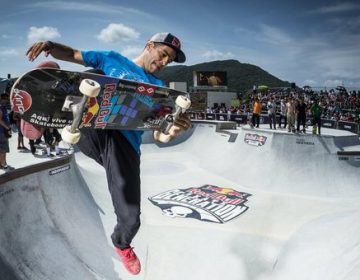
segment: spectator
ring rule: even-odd
[[[284,128],[286,128],[287,124],[287,118],[286,113],[287,115],[286,106],[286,99],[281,99],[280,108],[279,124],[278,127],[281,128],[281,123],[283,118],[284,120]]]
[[[230,121],[231,119],[231,117],[232,113],[230,109],[228,109],[227,112],[227,121]]]
[[[46,147],[46,152],[48,157],[52,157],[55,155],[51,154],[51,149],[55,149],[56,156],[60,154],[60,151],[59,144],[62,139],[60,134],[57,129],[53,128],[48,128],[44,130],[44,135]]]
[[[253,106],[252,123],[253,127],[255,127],[259,128],[260,118],[261,109],[262,107],[258,97],[255,97]]]
[[[297,119],[297,132],[300,132],[300,125],[304,126],[302,132],[305,133],[306,131],[306,127],[305,129],[306,123],[306,112],[307,106],[305,103],[303,98],[300,98],[300,100],[296,107]]]
[[[316,101],[315,99],[314,103],[311,108],[311,112],[313,117],[313,126],[317,126],[318,133],[320,136],[321,132],[321,115],[323,110],[319,104],[317,99]],[[316,134],[316,131],[315,132]]]
[[[20,115],[17,113],[12,112],[11,116],[12,116],[13,123],[15,124],[18,133],[18,137],[17,142],[18,142],[17,149],[20,150],[28,150],[28,149],[24,144],[24,139],[23,135],[21,131],[21,124],[20,126],[21,120]]]
[[[288,127],[288,132],[295,132],[295,103],[293,98],[291,96],[286,104],[287,117]]]
[[[274,101],[274,97],[271,97],[267,104],[268,113],[270,128],[271,130],[273,126],[276,131],[276,105]]]
[[[7,139],[11,137],[10,119],[7,110],[6,105],[8,102],[8,97],[5,93],[1,95],[0,104],[0,169],[7,171],[10,171],[14,169],[14,168],[8,165],[7,162],[6,158],[6,154],[10,152],[9,144],[9,140]]]

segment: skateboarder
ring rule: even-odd
[[[110,192],[117,217],[117,223],[111,237],[117,252],[127,270],[133,274],[138,274],[141,269],[140,261],[130,245],[140,226],[140,154],[141,136],[143,132],[139,131],[86,129],[84,128],[78,145],[82,152],[95,160],[105,168]],[[148,40],[142,52],[134,60],[130,60],[119,53],[114,51],[82,51],[50,41],[35,43],[27,50],[28,60],[33,61],[39,56],[41,52],[45,52],[45,56],[51,54],[54,58],[79,64],[101,70],[107,75],[120,78],[164,86],[164,83],[153,75],[154,72],[160,70],[168,64],[174,61],[180,63],[185,62],[185,55],[181,49],[181,44],[179,39],[170,33],[157,33]],[[175,122],[169,133],[173,139],[192,125],[187,115],[182,114]],[[159,132],[154,131],[154,139],[159,140]]]

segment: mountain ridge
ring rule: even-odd
[[[168,66],[155,74],[156,76],[164,81],[168,86],[170,82],[187,82],[188,87],[193,87],[193,71],[225,71],[227,74],[227,82],[229,91],[241,92],[244,93],[252,89],[254,85],[260,86],[261,85],[265,85],[270,88],[277,87],[290,87],[291,83],[280,79],[269,73],[258,66],[246,63],[242,63],[237,60],[230,59],[232,60],[219,60],[201,63],[189,66],[183,65]]]

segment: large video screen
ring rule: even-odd
[[[207,86],[211,87],[222,86],[227,86],[227,73],[223,71],[197,71],[199,72],[195,72],[195,75],[196,83],[193,84],[196,86]]]

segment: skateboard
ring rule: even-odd
[[[47,68],[31,70],[18,78],[11,89],[10,101],[14,112],[18,112],[24,120],[32,124],[42,127],[62,128],[62,139],[71,144],[77,143],[80,138],[80,128],[105,129],[144,130],[156,130],[160,131],[159,141],[167,143],[170,139],[168,132],[176,118],[190,108],[191,104],[188,93],[154,85],[132,81],[86,72],[76,72]]]

